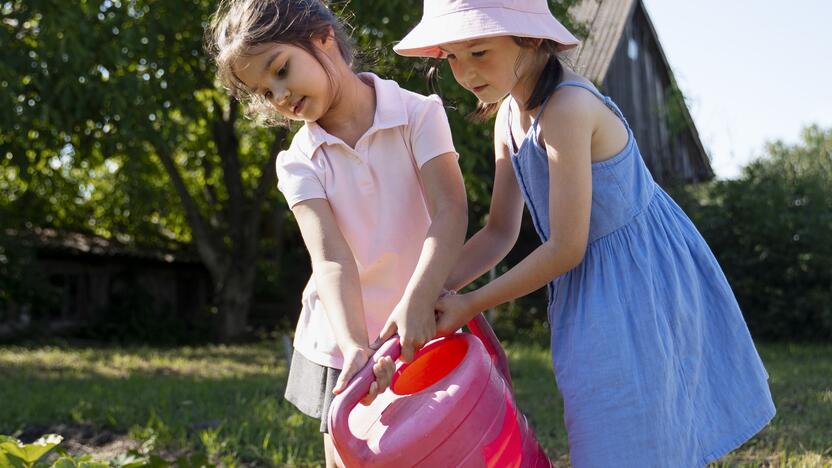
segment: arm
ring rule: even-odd
[[[336,222],[331,207],[325,199],[311,199],[294,205],[292,210],[298,222],[302,236],[310,255],[315,283],[339,347],[342,351],[352,347],[369,348],[358,270],[351,251]]]
[[[344,357],[344,367],[336,385],[335,392],[343,391],[352,376],[361,369],[374,352],[369,346],[358,271],[353,255],[336,222],[331,207],[326,199],[310,199],[296,204],[292,208],[311,259],[314,280],[337,343]],[[378,362],[374,368],[377,380],[371,387],[370,394],[364,403],[368,402],[387,387],[393,371],[392,360]]]
[[[504,258],[515,244],[520,232],[524,202],[516,180],[505,138],[506,132],[506,106],[502,106],[497,114],[494,133],[495,161],[495,174],[488,217],[486,225],[470,238],[464,245],[459,261],[454,267],[446,283],[446,289],[453,290],[461,289],[491,269]]]
[[[576,266],[582,261],[587,244],[592,195],[591,180],[591,140],[595,125],[593,107],[582,93],[564,93],[557,101],[550,99],[541,122],[548,157],[549,175],[549,203],[550,239],[544,243],[513,268],[497,279],[482,288],[464,295],[443,298],[436,307],[443,312],[438,328],[440,333],[449,333],[468,321],[472,317],[483,310],[533,292]],[[557,124],[568,121],[568,125]]]
[[[467,203],[462,176],[454,153],[446,153],[431,159],[422,166],[421,172],[431,223],[425,239],[417,265],[406,287],[402,298],[380,334],[382,342],[398,330],[402,345],[402,357],[404,361],[411,361],[414,351],[435,336],[435,324],[434,305],[451,269],[456,262],[463,244],[467,226]]]

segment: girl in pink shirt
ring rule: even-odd
[[[463,183],[446,116],[439,97],[417,95],[372,74],[353,72],[350,44],[337,18],[318,0],[231,0],[222,2],[209,30],[209,47],[217,63],[219,78],[230,91],[265,121],[293,120],[304,122],[288,149],[277,157],[278,186],[296,218],[312,261],[313,274],[303,294],[286,397],[304,413],[321,418],[328,466],[334,465],[335,454],[327,433],[327,415],[332,393],[339,393],[373,353],[369,340],[398,333],[402,343],[402,359],[409,362],[415,350],[436,335],[434,305],[461,249],[467,225],[467,207]],[[394,367],[389,359],[374,364],[376,380],[367,401],[388,387]]]

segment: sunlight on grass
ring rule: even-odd
[[[122,349],[107,348],[103,349],[89,348],[82,349],[47,347],[32,350],[18,347],[11,347],[0,350],[0,372],[19,372],[44,378],[60,378],[64,376],[122,378],[138,373],[164,374],[208,378],[219,378],[253,376],[271,372],[270,366],[275,365],[275,351],[261,346],[226,346],[218,345],[198,348],[189,347],[164,350],[149,348]]]
[[[318,424],[311,418],[301,415],[282,398],[287,373],[284,359],[276,351],[281,348],[273,342],[247,345],[188,347],[167,349],[147,348],[0,347],[0,401],[4,401],[3,416],[0,420],[0,433],[13,435],[30,426],[46,426],[62,423],[115,429],[141,441],[151,440],[157,449],[172,451],[198,451],[212,454],[215,462],[230,466],[243,461],[261,465],[314,466],[323,461]]]
[[[62,424],[79,424],[95,428],[109,428],[140,441],[151,441],[157,450],[206,454],[215,462],[231,467],[243,464],[278,466],[319,466],[323,461],[322,445],[316,421],[299,413],[282,398],[287,370],[278,344],[267,342],[247,345],[155,348],[0,347],[0,401],[4,402],[0,433],[13,435],[31,426]],[[832,346],[776,344],[759,348],[771,376],[770,385],[779,412],[771,424],[745,445],[712,466],[739,467],[832,467]],[[507,347],[518,403],[557,467],[568,467],[568,447],[563,421],[562,402],[552,374],[548,350],[536,345],[514,344]]]

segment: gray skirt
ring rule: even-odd
[[[284,397],[306,415],[320,419],[320,432],[328,434],[328,417],[331,403],[334,396],[332,392],[341,370],[323,366],[309,360],[296,350],[293,353]]]

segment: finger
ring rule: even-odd
[[[385,375],[385,389],[389,387],[392,382],[392,378],[394,374],[396,369],[395,364],[392,358],[386,357],[383,363],[384,367]]]
[[[401,357],[402,361],[406,362],[410,362],[412,360],[414,352],[414,345],[413,340],[408,337],[407,339],[403,339],[403,342],[401,350]]]
[[[356,366],[356,362],[350,359],[349,362],[345,362],[344,368],[336,381],[336,385],[333,391],[334,394],[338,394],[342,392],[348,385],[350,381],[357,371]]]
[[[448,319],[446,315],[440,315],[437,321],[436,328],[436,336],[446,336],[450,334],[448,330]]]
[[[343,371],[342,372],[339,376],[336,382],[336,384],[333,390],[333,394],[337,394],[341,393],[344,389],[346,385],[347,372]]]
[[[369,393],[360,401],[364,405],[368,405],[372,403],[376,397],[378,393],[378,386],[376,382],[373,382],[370,386]]]
[[[389,387],[392,376],[392,368],[393,370],[392,360],[388,357],[383,357],[374,367],[374,372],[376,376],[376,381],[378,385],[378,393],[382,393]]]
[[[433,321],[432,322],[428,324],[426,331],[427,332],[425,336],[425,343],[426,343],[431,340],[436,336],[436,323],[437,322]]]
[[[392,321],[387,321],[381,331],[377,340],[372,344],[377,346],[372,349],[376,349],[379,347],[392,336],[397,332],[397,326],[396,322]]]

